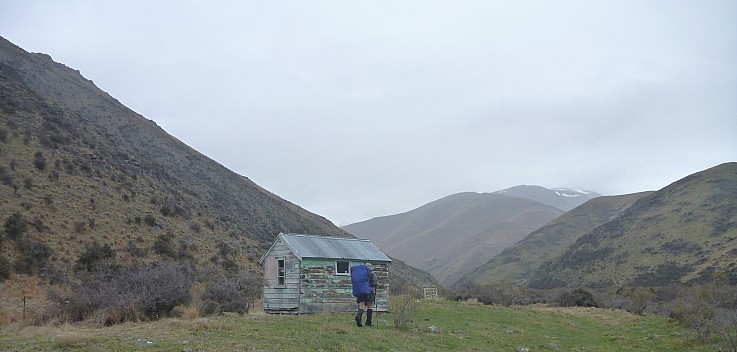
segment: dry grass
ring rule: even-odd
[[[11,277],[0,284],[0,324],[7,324],[19,322],[28,322],[36,320],[38,314],[43,311],[48,302],[43,289],[38,278],[17,275],[13,274]]]
[[[630,313],[623,310],[606,309],[590,307],[560,307],[537,304],[519,308],[529,311],[559,315],[563,318],[575,318],[592,319],[611,326],[615,326],[631,324],[643,319],[642,316]]]
[[[187,319],[191,320],[200,317],[199,309],[194,305],[181,305],[174,307],[172,311],[172,315],[180,318]]]

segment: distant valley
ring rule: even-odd
[[[492,193],[462,193],[449,196],[405,213],[377,218],[343,227],[356,236],[370,238],[389,253],[433,274],[441,283],[456,288],[493,284],[512,284],[542,289],[562,287],[607,287],[665,285],[680,283],[705,283],[718,277],[737,285],[737,163],[729,162],[685,177],[658,191],[612,196],[601,196],[593,192],[560,189],[550,190],[537,186],[518,186]]]

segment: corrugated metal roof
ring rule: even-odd
[[[286,243],[294,252],[299,257],[335,259],[347,259],[371,261],[392,261],[381,250],[368,239],[361,239],[338,237],[317,236],[300,234],[280,234]]]

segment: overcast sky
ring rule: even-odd
[[[609,196],[658,189],[688,175],[737,158],[737,0],[592,1],[120,1],[0,1],[0,35],[30,52],[42,52],[79,71],[128,107],[154,121],[172,135],[235,172],[245,176],[278,195],[340,225],[403,212],[459,191],[492,192],[521,184],[589,189]]]

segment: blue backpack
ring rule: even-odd
[[[369,277],[368,270],[365,265],[361,264],[351,266],[351,276],[353,292],[354,297],[360,294],[370,294],[371,290],[369,282]]]

